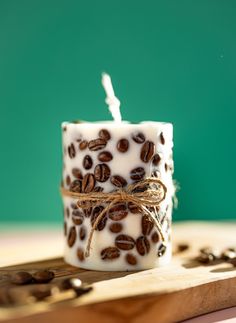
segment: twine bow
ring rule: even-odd
[[[61,186],[61,194],[64,196],[68,196],[77,199],[77,206],[83,209],[88,208],[92,206],[94,207],[101,204],[108,204],[98,216],[92,226],[89,236],[87,244],[85,253],[85,257],[89,257],[91,244],[94,232],[99,224],[103,217],[110,208],[119,202],[123,201],[126,202],[130,202],[139,207],[142,212],[147,215],[150,221],[152,221],[158,230],[163,243],[165,244],[166,240],[161,224],[153,212],[148,208],[154,208],[155,212],[157,206],[165,199],[167,190],[166,186],[158,179],[154,177],[150,177],[143,180],[129,185],[124,189],[119,189],[115,191],[107,193],[101,192],[80,193],[74,192],[68,190]]]

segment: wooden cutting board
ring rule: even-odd
[[[130,322],[134,323],[149,322],[175,322],[220,309],[236,305],[236,268],[229,264],[224,263],[208,266],[199,265],[193,258],[198,254],[199,247],[212,246],[222,248],[236,246],[236,223],[207,223],[192,222],[175,224],[173,229],[174,251],[176,245],[180,243],[187,243],[191,246],[189,250],[174,255],[172,263],[165,267],[137,272],[98,272],[79,269],[65,264],[61,258],[35,262],[1,268],[0,290],[7,288],[14,288],[16,294],[23,296],[29,286],[14,287],[8,283],[9,275],[17,271],[24,270],[53,269],[56,274],[55,282],[63,277],[79,276],[82,281],[93,284],[93,291],[76,299],[56,302],[49,299],[37,303],[4,308],[0,308],[0,321],[9,321],[18,323],[65,322],[73,323],[77,322],[116,323]]]

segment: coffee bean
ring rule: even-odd
[[[153,177],[160,178],[160,172],[156,170],[152,172],[151,176]]]
[[[168,166],[165,162],[164,168],[165,166],[165,170],[167,173],[168,169]]]
[[[83,210],[85,217],[90,217],[90,216],[92,212],[92,207],[87,207],[83,209]]]
[[[80,142],[79,145],[80,150],[85,150],[87,148],[88,144],[89,143],[85,140],[84,140]]]
[[[117,144],[117,148],[119,152],[125,153],[127,151],[129,147],[129,141],[127,139],[123,138],[119,140]]]
[[[114,221],[119,221],[125,218],[128,214],[127,207],[125,203],[119,202],[114,205],[109,209],[108,214],[109,218]]]
[[[163,135],[163,132],[161,132],[160,137],[161,144],[164,145],[165,143],[165,139]]]
[[[118,248],[114,247],[110,247],[103,249],[101,252],[101,259],[104,260],[112,260],[118,258],[120,255],[120,250]]]
[[[150,244],[147,238],[145,237],[147,236],[140,236],[136,241],[136,248],[138,252],[141,256],[145,256],[144,255],[149,253],[150,249]]]
[[[108,162],[112,160],[113,158],[112,154],[108,151],[102,151],[104,152],[100,152],[98,156],[98,160],[102,162]]]
[[[54,272],[47,270],[42,270],[38,271],[33,274],[33,278],[36,283],[47,283],[52,280],[55,276]]]
[[[70,211],[68,207],[66,207],[66,215],[68,219],[70,215]]]
[[[136,265],[137,263],[137,259],[136,258],[133,254],[129,253],[128,253],[125,258],[128,263],[128,264],[132,265]]]
[[[66,178],[66,183],[69,187],[71,183],[71,179],[69,175],[67,175]]]
[[[105,147],[107,143],[107,141],[105,139],[99,138],[98,139],[92,140],[88,143],[88,148],[92,151],[97,151],[102,149],[105,148]]]
[[[117,247],[122,250],[130,250],[134,248],[135,244],[135,240],[130,236],[123,234],[121,234],[116,237],[115,242],[116,247]]]
[[[64,132],[67,131],[67,127],[65,126],[63,126],[63,130]]]
[[[223,260],[227,261],[236,257],[236,251],[231,249],[232,248],[228,248],[222,252],[221,257]]]
[[[127,181],[122,177],[119,175],[115,175],[111,177],[110,180],[113,185],[117,187],[121,187],[120,188],[125,186],[127,185]]]
[[[33,278],[31,274],[27,272],[21,271],[23,272],[18,272],[14,274],[11,278],[11,282],[18,285],[23,285],[31,283],[33,280]]]
[[[132,139],[137,143],[140,144],[144,142],[145,141],[145,137],[143,133],[139,132],[137,132],[132,135]]]
[[[152,234],[151,239],[153,243],[155,243],[159,242],[160,238],[159,239],[159,235],[157,231],[156,231]]]
[[[77,179],[81,179],[82,181],[83,178],[81,170],[77,168],[73,168],[72,171],[73,176]]]
[[[64,222],[64,234],[66,237],[67,233],[67,224],[68,223]]]
[[[236,256],[235,258],[231,258],[229,261],[235,268],[236,266]]]
[[[82,187],[82,181],[80,180],[74,180],[71,184],[69,190],[73,192],[81,193]]]
[[[164,255],[166,251],[166,249],[167,249],[165,244],[161,243],[161,244],[158,249],[157,256],[160,257]]]
[[[78,210],[73,210],[72,215],[72,220],[75,225],[81,225],[83,223],[84,219],[84,218],[83,214],[81,210],[77,209]]]
[[[104,207],[102,206],[98,206],[94,208],[92,212],[91,221],[91,225],[93,226],[97,218],[101,213],[104,209]],[[96,230],[101,231],[105,228],[107,220],[107,216],[106,213],[105,213],[101,220],[99,222],[96,228]]]
[[[70,146],[68,146],[68,152],[69,156],[71,159],[75,157],[76,155],[76,153],[75,148],[73,143],[72,142]]]
[[[76,240],[76,231],[75,226],[74,226],[70,228],[67,241],[68,242],[68,246],[71,247],[73,246]]]
[[[132,213],[134,214],[141,213],[141,208],[132,202],[128,202],[128,210]]]
[[[118,222],[114,222],[110,224],[109,228],[112,233],[118,233],[122,231],[123,227],[124,226],[120,223]]]
[[[78,209],[78,205],[75,203],[71,203],[71,207],[73,210]]]
[[[142,234],[145,235],[149,235],[151,232],[154,226],[153,222],[150,219],[147,215],[143,215],[142,218],[142,222],[141,220],[142,226]]]
[[[79,231],[79,236],[82,241],[85,239],[86,235],[86,230],[84,226],[82,226]]]
[[[207,264],[214,263],[215,260],[213,255],[211,254],[203,254],[205,253],[201,254],[197,257],[196,258],[197,261],[203,264]]]
[[[143,145],[141,150],[140,157],[142,161],[146,163],[150,161],[152,158],[155,150],[155,146],[153,142],[149,141],[146,141]]]
[[[96,186],[93,191],[96,192],[103,192],[104,188],[99,186]]]
[[[92,156],[86,155],[83,160],[83,166],[86,170],[91,169],[92,165],[93,165],[93,161],[91,157]]]
[[[159,162],[160,164],[161,159],[160,155],[157,153],[156,153],[153,158],[152,162],[154,166],[158,166]]]
[[[77,256],[80,261],[84,261],[85,258],[83,249],[79,248],[77,250]]]
[[[189,245],[185,243],[180,243],[182,244],[178,244],[177,247],[177,251],[180,252],[180,253],[185,251],[189,249]]]
[[[104,164],[100,164],[96,165],[96,166],[94,170],[94,175],[96,180],[100,182],[104,182],[107,181],[110,176],[110,169],[107,165],[103,163]]]
[[[46,289],[45,286],[40,286],[40,289],[39,287],[36,289],[31,289],[30,292],[30,296],[34,297],[36,300],[37,301],[41,301],[45,299],[47,297],[51,296],[52,294],[51,288],[48,288],[48,285]]]
[[[99,136],[100,138],[105,140],[108,141],[111,137],[111,136],[108,130],[104,129],[101,129],[99,132]]]
[[[145,175],[145,171],[143,167],[138,167],[136,168],[132,170],[131,170],[130,174],[130,178],[133,180],[138,181],[136,180],[141,180],[143,179]]]
[[[89,173],[87,173],[84,177],[82,181],[82,192],[87,193],[88,193],[92,192],[95,186],[95,179],[93,174]]]

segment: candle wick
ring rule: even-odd
[[[121,122],[122,120],[120,110],[120,102],[118,98],[115,95],[111,80],[110,76],[108,74],[104,73],[102,75],[102,84],[106,93],[106,97],[105,101],[108,106],[113,118],[115,122]]]

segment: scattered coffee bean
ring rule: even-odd
[[[121,234],[116,237],[115,242],[116,247],[117,247],[122,250],[130,250],[134,248],[135,244],[135,240],[130,236],[123,234]]]
[[[92,168],[93,162],[93,161],[90,155],[86,155],[83,160],[83,167],[87,170]]]
[[[72,220],[75,225],[81,225],[83,222],[84,221],[84,217],[82,211],[78,209],[74,210],[73,209],[72,216]]]
[[[141,222],[142,226],[142,234],[145,235],[149,235],[151,232],[154,226],[153,222],[150,219],[147,215],[143,215],[142,218]]]
[[[115,175],[111,177],[110,180],[113,185],[117,187],[121,187],[120,188],[125,186],[127,185],[127,181],[122,177],[119,175]]]
[[[132,202],[128,202],[128,210],[132,213],[134,214],[141,213],[141,208],[137,205]]]
[[[88,144],[89,143],[85,140],[84,140],[80,142],[79,145],[80,150],[85,150],[87,148]]]
[[[64,222],[64,234],[66,237],[67,233],[67,224],[68,223]]]
[[[111,136],[108,130],[104,129],[101,129],[99,132],[99,136],[100,138],[105,140],[108,141],[111,137]]]
[[[73,192],[81,193],[82,187],[82,181],[80,180],[74,180],[71,184],[69,190]]]
[[[140,144],[144,142],[145,141],[145,137],[143,133],[139,132],[137,132],[132,135],[132,139],[137,143]]]
[[[144,255],[149,253],[150,249],[150,244],[147,238],[145,237],[147,236],[140,236],[136,241],[136,248],[138,252],[141,256],[145,256]]]
[[[189,245],[185,243],[180,243],[182,244],[178,244],[177,247],[177,252],[181,252],[180,253],[185,251],[189,249]]]
[[[138,167],[136,168],[132,170],[131,170],[130,174],[130,178],[133,180],[138,181],[143,179],[145,175],[145,171],[143,167]]]
[[[161,144],[164,145],[165,143],[165,139],[163,133],[164,132],[161,132],[160,137]]]
[[[82,181],[82,192],[87,193],[88,193],[92,192],[95,186],[95,179],[93,174],[89,173],[87,173],[84,177]]]
[[[108,214],[109,218],[114,221],[119,221],[123,219],[128,215],[128,211],[127,208],[126,203],[119,202],[114,205],[109,209]]]
[[[148,163],[152,158],[154,154],[155,148],[155,147],[154,143],[150,141],[146,141],[143,145],[141,150],[140,157],[143,162]]]
[[[129,141],[127,139],[123,138],[119,140],[117,144],[117,148],[119,152],[124,153],[128,150],[129,146]]]
[[[47,283],[52,280],[55,276],[54,272],[53,271],[45,270],[41,270],[39,271],[38,271],[33,274],[33,278],[36,283]]]
[[[80,226],[79,235],[80,239],[83,241],[85,239],[86,235],[86,230],[84,226],[82,226],[81,228]]]
[[[77,256],[80,261],[84,261],[85,258],[83,249],[79,248],[77,250]]]
[[[76,240],[76,231],[75,226],[74,226],[70,228],[67,241],[68,242],[68,246],[71,247],[73,246]]]
[[[209,264],[214,262],[215,260],[214,256],[211,254],[207,254],[203,253],[201,254],[195,259],[199,262],[203,264]]]
[[[30,292],[30,296],[34,297],[36,300],[37,301],[41,301],[48,297],[52,295],[52,293],[51,288],[49,288],[45,286],[41,286],[34,289],[31,289]]]
[[[32,283],[33,279],[32,275],[28,272],[22,271],[23,272],[18,272],[13,275],[12,274],[11,281],[13,283],[19,285],[23,285],[27,284]]]
[[[77,168],[73,168],[72,171],[73,176],[77,179],[78,179],[82,180],[83,178],[81,170]]]
[[[66,215],[68,219],[70,215],[70,211],[68,207],[66,207]]]
[[[72,142],[70,146],[68,146],[68,152],[69,156],[71,159],[75,157],[76,155],[76,153],[75,148],[73,143]]]
[[[226,261],[233,259],[236,257],[236,251],[231,249],[232,248],[228,248],[224,250],[221,255],[221,258]]]
[[[235,268],[236,266],[236,257],[231,259],[229,261]]]
[[[136,258],[133,254],[129,253],[128,253],[125,258],[128,263],[128,264],[132,265],[136,265],[137,263],[137,259]]]
[[[104,188],[99,186],[97,186],[94,188],[94,192],[103,192]]]
[[[91,225],[93,226],[97,218],[101,213],[104,209],[104,207],[102,206],[98,206],[94,208],[92,212],[91,221]],[[96,228],[96,230],[101,231],[105,228],[107,220],[107,216],[105,213],[104,216],[102,218],[99,222]]]
[[[123,227],[124,226],[120,223],[118,222],[114,222],[110,224],[109,228],[112,233],[118,233],[122,231]]]
[[[67,186],[70,186],[71,182],[71,179],[69,175],[67,175],[66,178],[66,182]]]
[[[156,153],[153,158],[152,162],[154,166],[158,166],[161,160],[161,158],[159,154],[157,153]]]
[[[103,249],[101,252],[101,259],[104,260],[112,260],[118,258],[120,255],[120,250],[116,247],[110,247]]]
[[[110,176],[110,169],[107,165],[103,163],[104,164],[100,164],[96,165],[96,166],[94,170],[94,175],[96,180],[100,182],[104,182],[107,181]]]
[[[104,151],[100,152],[98,156],[98,160],[102,162],[108,162],[112,160],[113,158],[112,154],[108,151]]]
[[[165,254],[166,250],[167,249],[165,244],[161,243],[161,244],[158,249],[157,256],[160,257],[161,257]]]
[[[158,232],[156,231],[152,234],[151,239],[153,243],[155,243],[159,242],[160,238]]]
[[[105,147],[107,143],[107,141],[101,138],[97,138],[99,139],[91,140],[88,144],[88,148],[92,151],[97,151],[102,149],[105,148]]]

